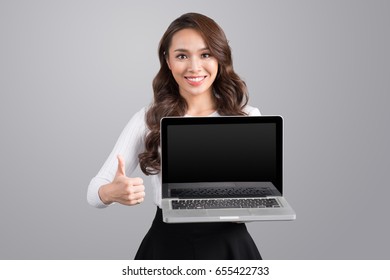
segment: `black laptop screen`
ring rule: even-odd
[[[162,160],[162,176],[163,183],[220,182],[240,182],[271,181],[282,194],[281,184],[282,168],[281,117],[218,117],[216,118],[190,118],[193,120],[182,120],[187,118],[171,118],[168,125],[164,128],[161,135],[163,147]],[[242,118],[247,118],[244,124]],[[276,118],[276,122],[272,121]]]

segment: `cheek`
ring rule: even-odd
[[[209,69],[210,73],[214,74],[212,75],[217,75],[219,67],[218,63],[216,61],[211,63],[210,62]]]
[[[173,75],[174,74],[178,74],[182,72],[183,70],[183,69],[182,65],[181,65],[177,63],[172,63],[168,64],[170,65],[169,67]]]

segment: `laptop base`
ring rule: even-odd
[[[255,208],[247,209],[249,208],[242,209],[238,208],[220,209],[185,209],[173,210],[171,206],[171,199],[163,199],[162,203],[163,215],[163,222],[168,223],[186,223],[209,222],[242,222],[265,221],[279,221],[294,220],[296,219],[296,215],[294,211],[283,197],[278,197],[279,202],[284,206],[280,208]]]

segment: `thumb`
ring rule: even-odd
[[[124,159],[121,155],[117,155],[118,163],[118,168],[116,173],[116,177],[119,176],[126,176],[125,171],[125,163]]]

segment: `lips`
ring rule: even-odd
[[[196,86],[202,84],[202,83],[206,78],[208,76],[185,76],[185,78],[188,82],[190,84]]]

